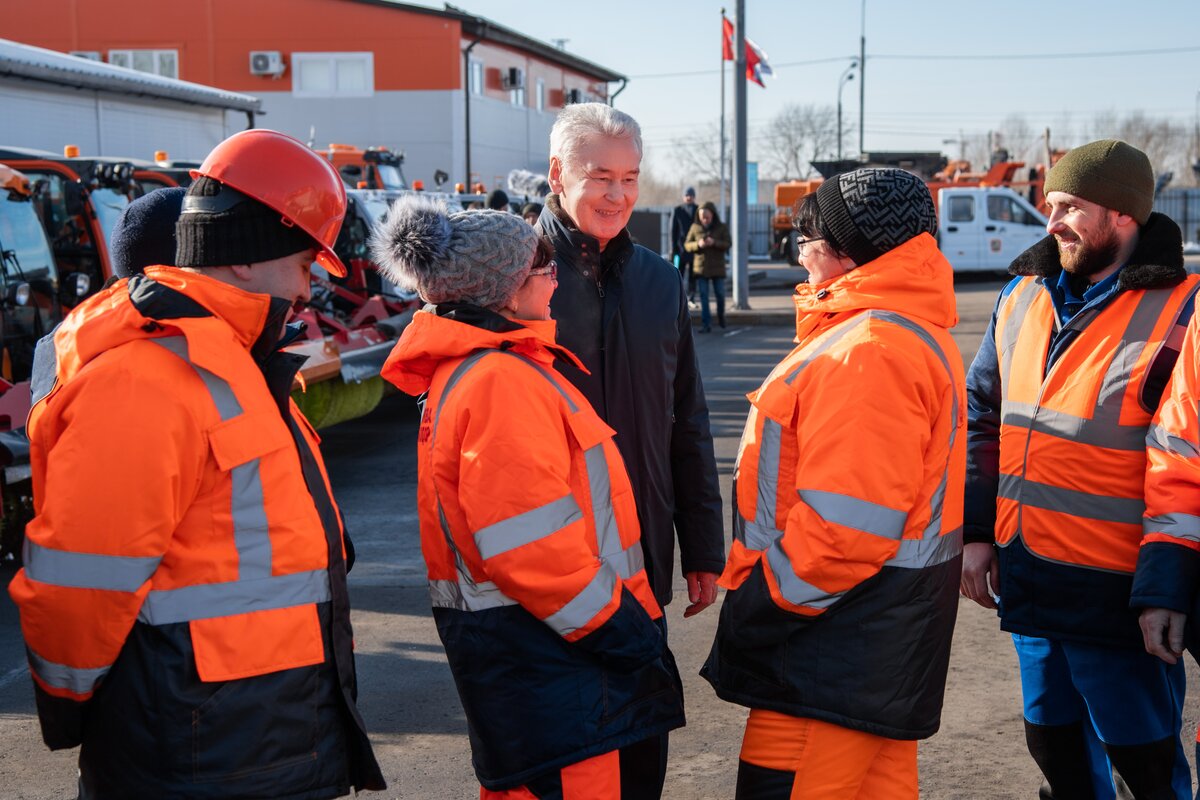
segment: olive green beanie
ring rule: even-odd
[[[1044,191],[1048,194],[1053,191],[1061,191],[1128,215],[1141,224],[1145,224],[1152,212],[1154,197],[1154,175],[1149,159],[1143,152],[1121,140],[1108,139],[1092,142],[1075,148],[1066,153],[1050,171],[1045,182]]]

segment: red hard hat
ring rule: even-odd
[[[289,227],[297,226],[313,239],[318,249],[317,262],[336,277],[345,277],[348,272],[332,249],[348,206],[344,185],[338,174],[328,162],[298,140],[279,132],[266,129],[251,129],[234,134],[216,146],[198,169],[189,170],[192,177],[206,176],[229,186],[280,213],[282,224]]]

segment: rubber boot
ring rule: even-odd
[[[1136,800],[1175,800],[1176,796],[1172,784],[1176,753],[1176,742],[1172,736],[1158,741],[1139,745],[1120,746],[1105,744],[1105,749],[1115,769],[1120,775]]]
[[[1038,796],[1044,800],[1094,800],[1095,796],[1084,737],[1082,722],[1056,726],[1038,725],[1025,720],[1025,730],[1028,750],[1046,778],[1049,787],[1044,786]]]
[[[752,764],[743,760],[739,760],[735,796],[735,800],[787,800],[791,797],[795,776],[793,772],[778,770]]]

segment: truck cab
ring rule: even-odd
[[[1047,219],[1023,196],[1006,187],[974,187],[942,188],[937,191],[939,247],[956,272],[979,271],[1004,271],[1016,256],[1046,236]]]

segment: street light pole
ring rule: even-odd
[[[862,0],[861,9],[860,50],[859,69],[860,91],[859,116],[859,146],[860,158],[865,152],[864,136],[865,106],[865,10],[866,0]]]
[[[842,117],[842,90],[847,82],[854,79],[853,71],[857,66],[857,62],[851,62],[839,79],[838,97],[837,104],[837,159],[840,163],[842,159],[843,138]]]

